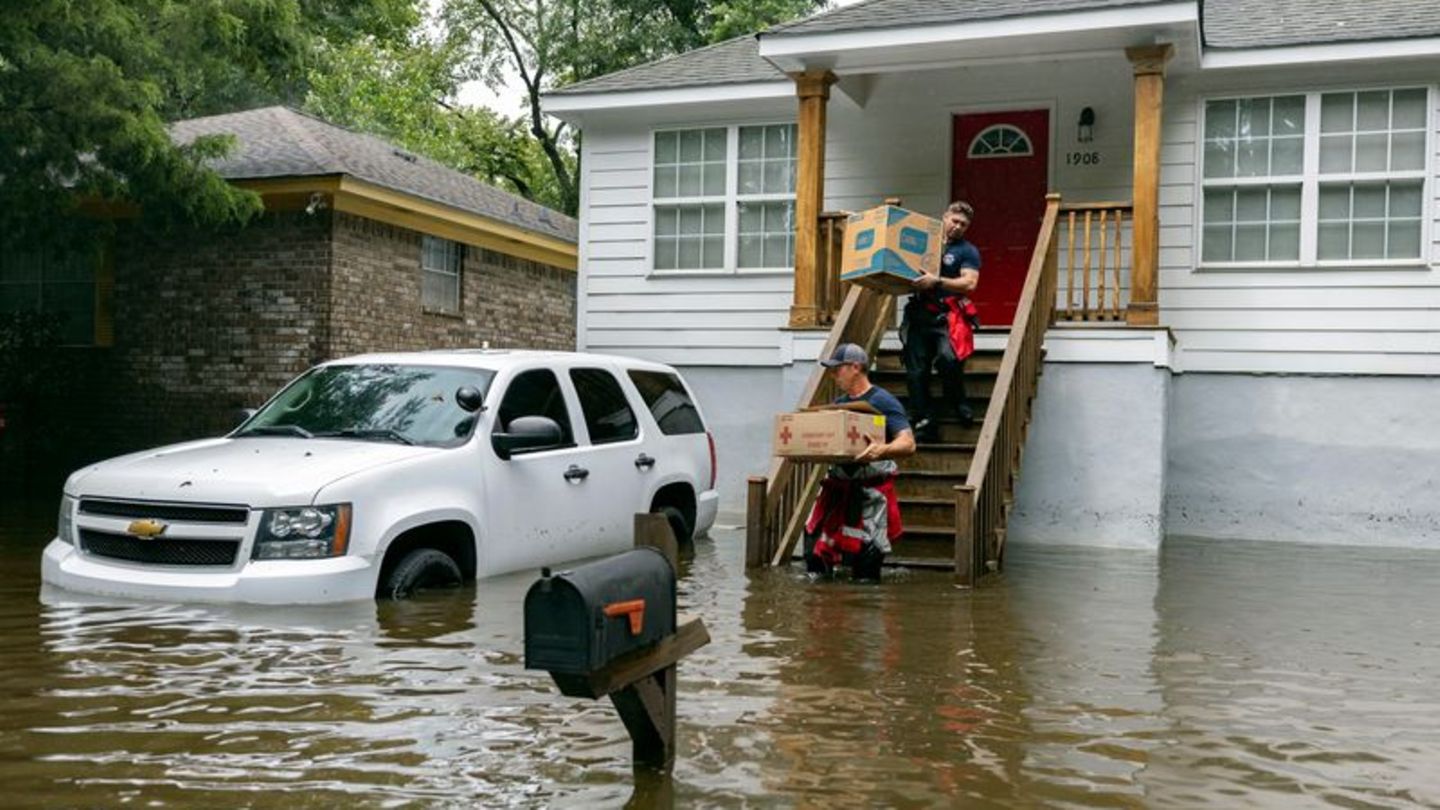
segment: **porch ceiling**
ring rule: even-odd
[[[1199,43],[1198,8],[1194,1],[1125,8],[957,23],[795,35],[780,33],[760,35],[759,54],[784,72],[824,69],[842,76],[931,68],[939,66],[1095,56],[1102,53],[1119,54],[1126,47],[1164,42]],[[1198,52],[1198,48],[1181,47],[1180,52]]]

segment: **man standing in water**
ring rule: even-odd
[[[910,410],[916,435],[923,441],[938,442],[941,412],[932,404],[929,391],[931,368],[938,364],[945,404],[963,426],[973,423],[973,415],[966,399],[963,381],[964,361],[973,351],[975,310],[967,295],[977,287],[981,262],[979,250],[963,237],[975,214],[968,202],[956,201],[949,205],[943,216],[942,225],[947,243],[942,258],[939,275],[923,274],[914,281],[915,292],[905,306],[901,334]]]
[[[831,466],[805,527],[804,549],[807,571],[825,575],[841,564],[850,564],[854,578],[879,580],[882,563],[902,529],[895,489],[898,468],[894,460],[915,454],[916,443],[903,407],[891,393],[871,384],[868,377],[869,357],[859,345],[840,344],[830,357],[820,362],[830,370],[841,393],[836,404],[864,401],[886,418],[885,442],[872,442],[849,463]]]

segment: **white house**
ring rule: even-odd
[[[745,476],[768,468],[770,415],[793,406],[826,335],[825,262],[814,248],[828,211],[861,210],[890,197],[935,215],[953,198],[966,198],[979,209],[971,236],[985,255],[980,297],[990,325],[1007,323],[1049,190],[1061,194],[1060,311],[1051,329],[1010,534],[1014,540],[1153,547],[1167,534],[1440,548],[1440,281],[1436,182],[1440,94],[1440,0],[1208,0],[1197,2],[1114,0],[872,0],[572,86],[546,96],[545,109],[583,130],[578,339],[582,349],[640,356],[678,365],[699,390],[720,441],[723,508],[742,509]]]

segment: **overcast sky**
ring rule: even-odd
[[[513,75],[507,86],[497,93],[479,81],[468,82],[462,86],[459,95],[459,101],[463,104],[474,106],[484,106],[510,117],[528,114],[524,93],[518,75]],[[851,5],[859,0],[829,0],[831,8]]]

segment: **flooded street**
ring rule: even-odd
[[[7,691],[0,714],[0,779],[6,807],[109,806],[602,806],[674,804],[683,807],[788,806],[887,807],[1385,807],[1440,806],[1440,553],[1173,540],[1159,557],[1129,552],[1011,550],[1005,579],[970,594],[953,589],[944,573],[889,570],[882,586],[808,582],[794,570],[744,574],[742,533],[729,528],[699,542],[681,581],[681,611],[703,616],[714,640],[680,665],[680,751],[671,782],[632,775],[629,740],[610,703],[561,698],[545,674],[523,670],[520,603],[533,574],[489,580],[464,591],[404,603],[285,609],[100,602],[39,589],[39,554],[53,527],[53,506],[10,503],[0,516],[0,680]]]

